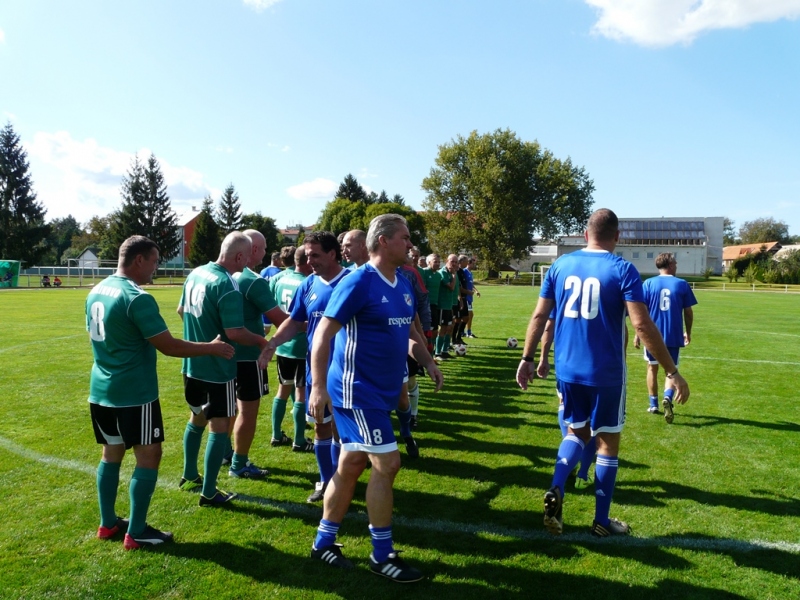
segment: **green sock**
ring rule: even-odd
[[[146,526],[146,520],[151,498],[155,489],[158,476],[158,470],[138,467],[135,467],[130,484],[129,492],[131,508],[129,521],[128,532],[133,537],[143,532]]]
[[[101,525],[105,527],[110,528],[116,524],[117,518],[115,510],[115,504],[119,482],[119,478],[121,463],[110,463],[102,461],[98,465],[96,481],[101,520]]]
[[[242,455],[234,452],[233,457],[231,463],[231,470],[238,470],[242,468],[247,465],[248,459],[248,455],[246,454]]]
[[[294,445],[300,446],[305,444],[305,404],[301,402],[294,402],[292,412],[294,423]]]
[[[444,341],[442,345],[442,351],[444,352],[448,352],[449,350],[450,345],[451,341],[451,336],[452,335],[448,334],[444,336]]]
[[[285,415],[287,401],[276,396],[273,400],[272,415],[273,439],[281,439],[282,433],[281,425]]]
[[[223,456],[231,456],[234,452],[232,441],[232,434],[228,436],[228,437],[224,454]]]
[[[196,426],[188,421],[185,431],[183,441],[184,455],[183,478],[189,481],[193,481],[199,477],[198,468],[198,462],[199,454],[204,428]]]
[[[437,355],[441,354],[442,350],[441,349],[443,338],[443,336],[437,336],[435,340],[435,344],[434,349],[436,355]]]
[[[228,433],[218,433],[210,432],[208,438],[204,460],[204,477],[202,493],[206,498],[212,498],[216,492],[216,485],[224,454]]]

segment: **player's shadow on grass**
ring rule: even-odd
[[[783,517],[793,517],[800,516],[800,499],[783,497],[779,499],[769,497],[713,492],[662,480],[644,481],[626,480],[617,484],[615,491],[615,501],[624,504],[655,507],[666,506],[666,500],[675,498],[694,501],[701,505],[722,506],[738,510],[743,510]]]
[[[679,425],[694,428],[705,428],[710,426],[723,425],[739,425],[773,430],[781,432],[791,432],[795,433],[800,432],[800,424],[785,421],[779,422],[762,422],[750,420],[730,418],[721,416],[700,415],[692,414],[677,414],[674,425]]]

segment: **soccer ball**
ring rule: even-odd
[[[518,341],[515,337],[511,337],[509,338],[508,338],[506,343],[508,348],[512,349],[517,347],[518,345]]]
[[[467,352],[467,349],[465,345],[457,345],[455,348],[455,354],[458,356],[465,356]]]

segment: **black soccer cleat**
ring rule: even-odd
[[[310,553],[311,558],[321,560],[333,567],[349,570],[354,568],[353,562],[344,557],[341,550],[343,544],[335,543],[332,545],[318,549],[312,546],[311,555]]]
[[[131,550],[157,546],[166,543],[172,542],[174,538],[172,533],[158,530],[146,524],[144,531],[140,534],[133,536],[126,533],[124,541],[124,546],[125,550]]]
[[[327,488],[327,482],[322,482],[320,481],[315,483],[315,490],[307,499],[307,503],[315,503],[320,501],[324,499],[324,495]]]
[[[419,458],[419,449],[417,444],[413,436],[408,436],[403,438],[406,446],[407,455],[411,458]]]
[[[560,535],[563,531],[563,521],[562,510],[563,500],[561,490],[554,486],[545,494],[544,501],[544,517],[543,521],[546,528],[552,535]]]
[[[199,506],[203,506],[216,507],[223,506],[228,504],[237,497],[237,493],[231,493],[216,489],[214,496],[210,498],[208,498],[201,494],[199,501]]]
[[[423,578],[422,572],[418,569],[409,565],[398,556],[400,551],[396,551],[389,554],[387,560],[379,563],[374,558],[372,554],[370,556],[370,568],[373,573],[382,576],[399,583],[409,583],[418,581]]]

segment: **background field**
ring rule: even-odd
[[[564,537],[550,538],[541,526],[542,495],[550,483],[555,450],[559,442],[553,381],[539,381],[525,394],[512,381],[520,352],[504,348],[507,336],[522,338],[537,292],[529,287],[482,287],[468,357],[444,364],[445,390],[434,396],[424,383],[418,436],[422,457],[406,461],[396,483],[395,540],[408,559],[425,571],[427,578],[410,589],[373,576],[366,568],[370,548],[361,484],[340,535],[347,555],[357,563],[357,571],[343,574],[307,558],[321,509],[304,503],[317,475],[312,456],[269,447],[269,411],[264,409],[251,458],[273,472],[267,482],[233,481],[223,474],[221,484],[241,495],[234,510],[198,509],[197,496],[177,490],[182,458],[181,439],[187,417],[177,359],[159,357],[159,378],[167,439],[159,484],[149,513],[152,524],[175,532],[177,543],[154,552],[124,552],[121,543],[96,541],[97,513],[93,476],[100,454],[91,432],[86,401],[91,354],[83,323],[84,290],[24,290],[0,292],[3,334],[0,338],[0,466],[3,519],[0,529],[0,598],[493,598],[497,597],[694,598],[800,598],[800,469],[796,468],[800,414],[794,382],[800,361],[800,295],[699,291],[693,344],[682,353],[681,369],[693,389],[689,405],[678,409],[672,427],[646,412],[645,365],[638,352],[629,353],[628,425],[623,435],[620,472],[611,514],[632,523],[634,537],[596,540],[587,533],[593,516],[593,493],[566,491]],[[152,291],[174,333],[180,336],[181,324],[174,312],[181,290],[161,287]],[[124,464],[117,512],[127,514],[127,479],[132,469],[130,456]]]

